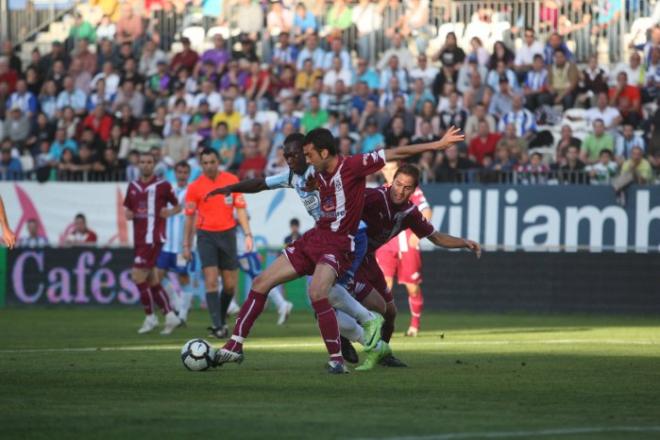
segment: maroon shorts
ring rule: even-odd
[[[364,258],[356,274],[355,279],[354,295],[358,301],[362,302],[371,291],[376,290],[382,296],[386,303],[393,302],[393,296],[391,292],[388,288],[383,273],[380,268],[373,253],[368,253]]]
[[[390,278],[397,276],[398,284],[421,284],[422,280],[422,270],[421,254],[419,249],[407,247],[407,243],[410,237],[410,231],[406,230],[404,236],[398,235],[376,251],[376,255],[378,263],[385,277]],[[402,251],[399,243],[405,236],[405,240],[406,249]]]
[[[351,267],[353,256],[353,239],[348,236],[335,233],[330,231],[313,228],[305,233],[303,236],[284,249],[284,253],[296,271],[300,276],[313,274],[315,269],[318,264],[326,264],[333,268],[339,278],[343,273]]]
[[[140,269],[152,269],[156,266],[156,262],[161,251],[163,244],[161,243],[150,244],[136,245],[134,251],[134,258],[133,267]]]

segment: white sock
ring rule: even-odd
[[[166,278],[169,281],[166,283],[160,283],[168,296],[170,303],[174,309],[178,311],[181,310],[182,304],[182,294],[178,291],[180,287],[175,285],[172,281]]]
[[[237,293],[232,298],[230,303],[230,307],[233,308],[240,308],[240,306],[236,300]]]
[[[183,286],[182,291],[182,298],[181,307],[179,310],[179,315],[184,321],[187,320],[188,313],[190,309],[192,303],[193,293],[192,283],[189,283]]]
[[[355,319],[361,324],[374,318],[374,315],[357,301],[345,288],[337,284],[335,284],[330,290],[328,297],[329,302],[335,309],[339,309]]]
[[[364,346],[364,330],[356,320],[347,314],[340,310],[335,310],[337,318],[340,334],[348,339],[353,342],[358,342]]]
[[[278,311],[286,304],[286,300],[283,295],[283,289],[281,285],[278,285],[272,289],[268,295],[268,299],[272,301],[275,306]]]

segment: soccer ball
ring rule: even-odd
[[[191,371],[203,371],[212,366],[215,351],[207,341],[199,338],[190,340],[183,345],[181,352],[181,359],[185,368]]]

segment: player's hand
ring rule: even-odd
[[[246,235],[245,238],[244,243],[245,251],[248,252],[252,252],[254,245],[253,239],[251,235]]]
[[[220,187],[222,188],[217,188],[211,191],[206,195],[204,200],[208,202],[208,199],[217,195],[226,195],[224,196],[231,194],[231,190],[227,187]]]
[[[14,233],[8,228],[3,228],[3,234],[2,239],[7,247],[10,249],[14,248],[16,242],[16,238]]]
[[[437,144],[436,150],[440,151],[448,148],[452,145],[456,143],[464,141],[465,137],[464,134],[460,134],[461,130],[453,126],[451,126],[445,134]]]
[[[465,240],[465,247],[475,253],[476,257],[480,259],[481,253],[481,249],[480,244],[474,241],[470,240]]]
[[[191,261],[192,257],[192,253],[190,247],[184,245],[182,254],[183,258],[187,261]]]
[[[125,216],[127,220],[133,220],[134,218],[134,214],[132,210],[126,209],[125,212]]]
[[[160,216],[163,218],[167,218],[171,216],[172,214],[171,210],[167,208],[162,208],[160,212]]]

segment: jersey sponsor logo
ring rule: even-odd
[[[316,195],[312,194],[302,198],[303,203],[307,211],[311,211],[319,208],[319,199]]]

